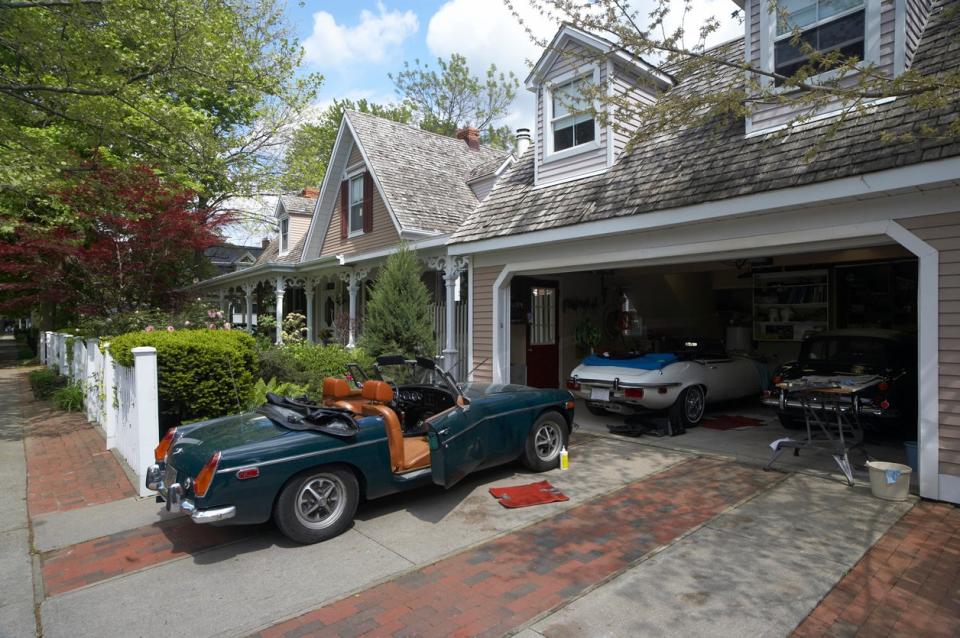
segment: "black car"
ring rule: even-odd
[[[804,414],[800,402],[789,395],[782,397],[783,390],[778,385],[812,375],[836,377],[876,375],[880,380],[857,393],[860,423],[867,429],[888,430],[898,427],[914,429],[917,410],[917,336],[897,331],[874,329],[846,329],[823,332],[809,337],[802,343],[799,358],[782,366],[772,378],[772,386],[763,400],[764,404],[776,408],[781,422],[786,428],[797,429],[805,427]]]

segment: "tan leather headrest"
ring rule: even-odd
[[[352,392],[348,382],[346,380],[338,378],[329,377],[324,379],[323,386],[323,395],[327,397],[331,397],[335,399],[342,399],[351,396]]]
[[[374,380],[369,380],[364,382],[361,392],[362,399],[384,403],[389,402],[393,400],[393,391],[390,385],[386,382]]]

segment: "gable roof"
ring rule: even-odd
[[[266,249],[265,248],[254,265],[259,266],[268,263],[295,263],[300,262],[306,240],[306,234],[304,234],[291,248],[285,255],[279,257],[279,237],[272,239]]]
[[[835,121],[830,118],[779,134],[746,137],[743,118],[719,120],[706,125],[670,132],[638,144],[604,174],[549,186],[534,187],[534,158],[531,152],[508,169],[491,192],[453,236],[454,244],[566,226],[584,222],[627,216],[854,176],[896,167],[960,155],[960,139],[926,138],[918,133],[924,122],[937,121],[943,125],[956,118],[960,100],[943,109],[922,111],[901,99],[873,106],[871,112],[850,117],[829,140],[820,138]],[[960,25],[960,11],[946,11],[942,8],[960,5],[960,0],[936,1],[911,68],[927,74],[954,68],[960,63],[960,42],[955,37]],[[731,83],[739,79],[739,70],[729,68],[718,76],[705,74],[678,79],[676,90],[705,91],[719,82]],[[743,62],[743,38],[718,47],[731,61]],[[884,131],[895,134],[914,133],[915,141],[882,142],[879,135]],[[821,151],[809,162],[803,156],[817,140],[824,141]]]
[[[287,213],[291,214],[312,215],[317,201],[317,197],[308,197],[297,195],[280,195],[278,202],[278,207],[277,212],[279,212],[281,206]]]

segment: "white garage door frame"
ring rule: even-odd
[[[939,256],[937,250],[891,219],[876,221],[718,240],[601,252],[569,250],[559,251],[563,256],[524,262],[507,263],[494,284],[493,297],[493,379],[496,384],[509,381],[510,343],[509,333],[510,283],[514,276],[581,271],[586,269],[636,267],[829,250],[898,243],[915,255],[919,262],[918,301],[919,425],[920,495],[926,498],[960,502],[960,480],[939,474],[939,385],[938,380],[939,328]]]

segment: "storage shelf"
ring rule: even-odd
[[[800,342],[806,333],[829,329],[829,279],[827,270],[807,270],[770,273],[757,273],[754,277],[753,337],[756,341],[773,342]],[[778,314],[776,309],[791,309],[796,312],[784,311],[792,317],[787,320],[769,321],[769,313]]]

